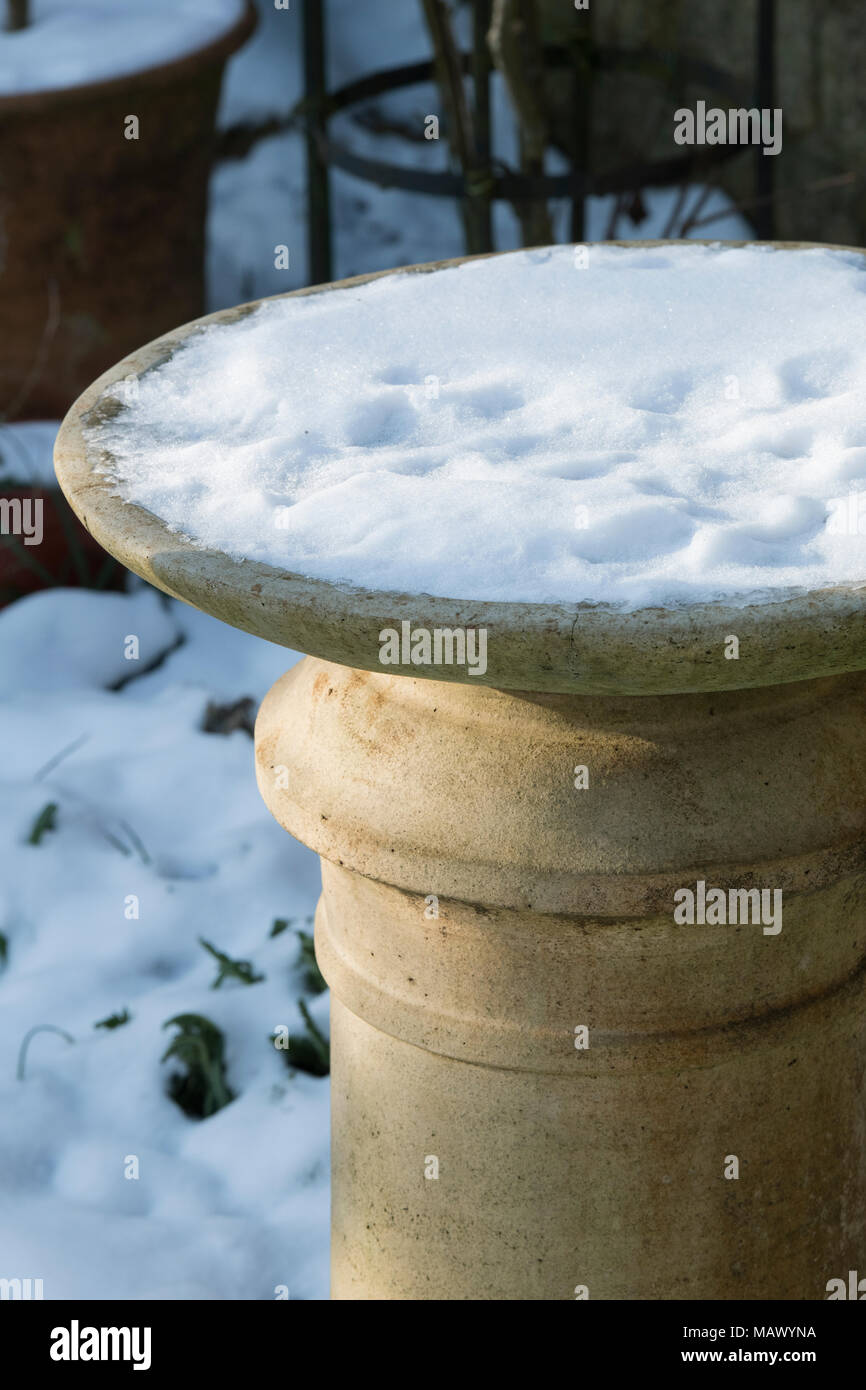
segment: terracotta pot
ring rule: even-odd
[[[248,0],[246,14],[219,39],[176,61],[114,79],[63,89],[0,97],[0,225],[3,231],[0,265],[0,416],[9,419],[59,418],[93,377],[143,341],[162,332],[181,319],[201,314],[204,304],[204,240],[208,182],[215,144],[215,116],[225,62],[255,28],[255,11]],[[123,120],[131,113],[139,116],[140,139],[126,140]]]
[[[62,426],[54,459],[63,490],[97,539],[140,576],[233,625],[314,655],[293,668],[266,697],[255,728],[258,786],[279,822],[322,856],[323,890],[316,921],[317,958],[332,991],[333,1296],[354,1299],[819,1299],[861,1261],[866,1229],[866,582],[741,606],[719,602],[623,613],[600,604],[506,604],[354,590],[196,547],[151,514],[114,496],[82,431],[121,406],[100,402],[106,386],[169,355],[193,329],[189,325],[125,360],[84,394]],[[413,626],[486,628],[488,671],[472,680],[464,666],[380,669],[380,629]],[[727,923],[676,920],[678,895],[712,891],[762,910]],[[739,659],[726,659],[731,633],[740,640]]]

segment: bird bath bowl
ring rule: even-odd
[[[271,689],[257,718],[255,746],[259,790],[277,821],[321,856],[323,888],[316,919],[316,953],[332,992],[333,1189],[332,1292],[340,1299],[824,1299],[828,1281],[862,1265],[866,1230],[866,1012],[866,587],[848,584],[749,604],[704,603],[623,612],[600,604],[520,604],[354,589],[200,547],[117,493],[85,429],[123,406],[104,392],[164,361],[197,325],[188,325],[133,354],[89,388],[66,417],[56,446],[56,471],[69,502],[100,545],[152,584],[232,625],[309,654]],[[426,665],[422,628],[456,658]],[[460,662],[458,632],[476,653],[485,633],[485,662]],[[365,277],[300,293],[342,294]],[[393,632],[392,665],[381,664],[384,630]],[[243,308],[198,323],[233,321]]]

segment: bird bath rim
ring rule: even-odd
[[[106,412],[124,409],[118,398],[102,399],[109,388],[163,364],[188,337],[207,325],[235,323],[267,301],[262,299],[196,319],[138,349],[97,379],[69,409],[55,445],[55,468],[61,488],[74,511],[99,544],[148,582],[225,622],[276,643],[336,663],[382,673],[532,692],[637,695],[733,690],[778,684],[866,668],[866,580],[806,591],[778,590],[778,596],[683,603],[627,610],[602,603],[526,603],[487,601],[364,589],[310,577],[258,561],[240,560],[187,539],[146,509],[117,495],[115,480],[103,471],[109,454],[85,434]],[[473,676],[465,664],[381,665],[381,631],[416,629],[485,629],[487,645],[487,669]],[[353,288],[386,275],[443,270],[482,257],[460,257],[365,274],[268,298],[281,299]],[[866,254],[861,248],[811,242],[689,241],[693,245],[770,246],[776,249],[828,249]],[[669,239],[596,244],[638,247],[683,244]],[[737,638],[738,656],[731,660],[730,638]]]

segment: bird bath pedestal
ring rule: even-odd
[[[82,432],[103,413],[105,388],[164,359],[191,330],[189,326],[138,352],[93,384],[68,415],[56,448],[58,478],[77,515],[105,548],[154,585],[240,628],[307,653],[266,696],[256,724],[256,766],[262,797],[280,824],[322,856],[323,890],[315,923],[318,960],[332,990],[333,1134],[333,1296],[342,1299],[817,1299],[866,1260],[865,960],[866,946],[866,589],[846,586],[744,606],[711,604],[623,613],[597,606],[483,603],[348,589],[196,547],[140,507],[123,502],[97,469],[105,459]],[[468,664],[381,665],[382,631],[486,633],[486,670],[471,675]]]

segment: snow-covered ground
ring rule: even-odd
[[[43,1279],[44,1297],[272,1299],[280,1285],[300,1299],[327,1297],[328,1219],[328,1080],[292,1073],[268,1039],[280,1023],[301,1033],[300,998],[325,1029],[328,996],[305,994],[295,931],[312,914],[318,890],[318,863],[273,822],[259,801],[248,734],[209,734],[200,729],[208,701],[258,700],[294,656],[138,588],[128,595],[57,591],[29,597],[0,613],[0,728],[4,785],[0,806],[0,931],[8,943],[0,990],[0,1278]],[[303,144],[295,130],[260,143],[245,160],[222,165],[213,178],[209,234],[209,300],[211,309],[305,284]],[[449,202],[374,188],[337,173],[333,178],[337,275],[461,254],[460,220]],[[260,33],[229,66],[222,123],[288,111],[300,93],[300,3],[285,11],[262,3]],[[382,0],[329,0],[332,81],[428,54],[418,5]],[[210,1017],[224,1032],[228,1079],[237,1099],[207,1120],[189,1119],[166,1094],[166,1020],[189,1011]],[[48,481],[54,424],[0,428],[0,477]],[[407,160],[443,160],[444,149],[390,135],[383,141],[358,128],[355,148]],[[197,938],[250,963],[265,981],[211,988],[217,967]],[[665,225],[673,195],[662,191],[648,198],[649,218],[631,234],[656,237]],[[421,87],[400,100],[420,123],[437,99]],[[518,244],[513,213],[502,207],[495,218],[501,248]],[[603,236],[610,205],[598,202],[589,208],[588,237]],[[749,236],[741,219],[731,216],[711,226],[713,236]],[[16,1078],[21,1043],[41,1023],[64,1030],[35,1034],[27,1050],[24,1081]],[[54,827],[28,844],[36,820],[54,802]],[[131,1021],[110,1031],[93,1026],[126,1008]],[[274,268],[276,244],[290,246],[290,270]],[[125,638],[140,639],[139,660],[124,659]],[[270,938],[275,918],[294,918],[294,927]],[[160,668],[143,675],[147,663],[171,648]],[[513,137],[505,129],[499,153],[507,157]],[[126,916],[130,897],[138,898],[139,917]],[[717,194],[705,210],[725,205]]]
[[[319,886],[318,860],[270,819],[256,790],[250,735],[201,732],[207,703],[260,697],[297,655],[254,639],[142,587],[128,595],[58,590],[27,597],[0,613],[0,748],[2,752],[0,928],[8,948],[0,989],[0,1277],[42,1278],[45,1298],[76,1297],[268,1299],[284,1284],[294,1299],[327,1297],[328,1081],[292,1072],[269,1038],[279,1024],[303,1034],[297,928],[308,930]],[[162,1024],[183,1012],[204,1014],[225,1035],[228,1082],[238,1099],[208,1120],[189,1119],[165,1093],[171,1063],[159,1063],[173,1033]],[[263,982],[211,988],[217,967],[197,938],[252,963]],[[28,1030],[43,1023],[62,1028],[75,1043],[47,1031],[32,1037],[23,1080],[15,1079],[19,1048]],[[47,804],[55,803],[54,828],[29,845],[31,828]],[[306,996],[313,1018],[327,1032],[327,994]],[[93,1025],[126,1008],[132,1020],[108,1032]],[[184,640],[153,673],[136,675],[183,635]],[[123,656],[130,635],[139,637],[138,660]],[[273,921],[289,918],[294,924],[271,939]],[[138,1157],[138,1178],[127,1177],[131,1156]]]

